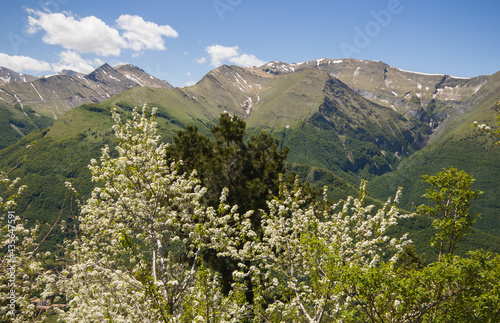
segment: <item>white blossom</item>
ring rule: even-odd
[[[198,290],[200,275],[196,272],[201,260],[201,251],[209,247],[223,250],[223,246],[209,236],[227,236],[219,231],[226,228],[226,224],[220,222],[220,215],[233,217],[236,207],[226,214],[230,206],[224,206],[220,212],[201,206],[200,199],[207,189],[199,187],[195,174],[180,176],[177,171],[177,163],[166,160],[166,143],[160,143],[160,136],[156,135],[155,108],[150,118],[146,106],[140,114],[135,108],[132,119],[123,124],[117,112],[113,110],[113,118],[116,123],[113,127],[118,143],[117,149],[119,156],[115,158],[110,157],[110,147],[104,146],[99,161],[92,159],[89,166],[93,182],[103,183],[94,189],[90,198],[81,205],[79,235],[76,240],[67,243],[70,258],[74,261],[55,281],[60,291],[65,293],[70,305],[69,311],[59,313],[64,322],[101,322],[110,318],[116,322],[160,321],[167,317],[171,321],[176,321],[190,314],[188,299],[194,300],[201,297]],[[220,286],[213,285],[211,292],[215,301],[241,312],[231,299],[218,292]],[[221,253],[237,254],[234,244]],[[230,312],[224,318],[235,317]],[[243,221],[248,221],[248,215],[244,215]]]

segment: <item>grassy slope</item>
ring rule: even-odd
[[[207,118],[212,116],[208,110],[194,102],[190,105],[184,103],[186,99],[182,92],[175,90],[169,90],[136,88],[106,102],[99,104],[88,104],[73,109],[61,117],[50,128],[33,132],[1,151],[3,157],[0,161],[0,169],[9,169],[22,160],[27,151],[24,147],[32,141],[37,141],[26,161],[11,175],[22,177],[22,183],[27,185],[28,189],[19,201],[18,212],[25,215],[32,226],[37,220],[45,224],[42,230],[47,231],[50,224],[54,222],[63,207],[62,220],[68,220],[72,213],[65,195],[69,198],[63,183],[69,179],[85,198],[95,184],[90,181],[90,173],[87,166],[92,158],[98,158],[102,147],[106,144],[113,146],[115,142],[112,130],[111,107],[117,106],[124,119],[129,116],[134,105],[125,101],[131,98],[138,101],[150,100],[151,104],[159,107],[158,116],[159,132],[168,142],[178,129],[182,129],[189,123],[197,123],[201,132],[208,133],[213,122]],[[345,188],[355,194],[356,190],[348,183],[322,170],[312,170],[307,167],[296,168],[299,175],[305,173],[321,186],[329,179],[334,179],[339,184],[332,191],[335,197],[340,197],[344,191],[338,188]],[[62,241],[63,237],[59,232],[44,247],[49,250],[55,248],[55,244]]]
[[[490,76],[492,91],[484,93],[482,100],[477,106],[460,117],[449,122],[439,135],[435,137],[428,146],[404,160],[396,171],[376,178],[369,185],[369,193],[378,198],[383,199],[394,192],[400,185],[405,189],[401,201],[402,207],[411,210],[416,206],[427,201],[421,197],[428,185],[420,180],[422,175],[433,175],[445,168],[454,167],[460,170],[464,170],[476,178],[473,188],[484,191],[483,196],[471,205],[474,211],[482,214],[482,218],[477,221],[475,228],[480,230],[484,233],[473,235],[463,243],[462,251],[472,248],[500,251],[500,208],[498,204],[500,200],[500,148],[493,148],[493,139],[484,135],[470,125],[475,121],[486,122],[492,125],[495,114],[493,107],[495,101],[500,99],[500,94],[492,90],[500,84],[500,74]],[[432,230],[427,226],[417,225],[420,236],[431,236]],[[418,249],[430,251],[425,240],[418,243]],[[410,228],[415,224],[409,224]]]
[[[19,200],[17,211],[28,219],[28,226],[33,226],[37,221],[48,224],[42,226],[42,232],[48,231],[49,225],[55,221],[64,205],[64,209],[61,220],[67,220],[71,214],[70,201],[64,182],[70,180],[81,193],[88,193],[94,184],[90,180],[90,173],[87,166],[91,158],[97,158],[104,144],[112,144],[111,123],[109,115],[91,111],[81,108],[76,108],[65,115],[52,126],[41,131],[35,131],[24,137],[15,144],[1,151],[3,157],[0,161],[0,169],[9,169],[21,161],[28,150],[24,148],[29,142],[37,141],[26,160],[19,168],[12,172],[12,176],[18,176],[22,179],[21,183],[29,187]],[[58,231],[44,246],[45,250],[55,250],[55,244],[62,241],[63,237]]]
[[[112,104],[89,104],[73,109],[64,115],[50,127],[43,130],[34,131],[17,142],[1,151],[0,169],[8,170],[21,161],[27,152],[25,146],[32,141],[36,142],[29,155],[19,168],[12,172],[11,177],[21,177],[21,183],[29,187],[19,200],[17,212],[27,219],[29,227],[38,222],[44,223],[41,228],[42,234],[48,231],[61,213],[60,220],[71,221],[76,205],[72,202],[64,183],[70,180],[83,198],[88,197],[91,190],[96,184],[91,182],[90,172],[87,166],[92,158],[98,158],[101,154],[101,148],[106,144],[112,147],[116,144],[115,137],[112,131],[113,122],[111,117],[110,108]],[[169,140],[177,129],[181,129],[186,125],[169,115],[161,108],[159,113],[165,117],[157,117],[161,134]],[[62,242],[64,236],[60,231],[56,230],[43,246],[43,250],[57,250],[56,244]],[[123,119],[131,115],[130,109],[119,109]],[[111,148],[112,155],[117,153]],[[186,115],[185,120],[190,120]]]
[[[21,138],[31,132],[36,130],[43,129],[50,125],[54,119],[36,114],[34,110],[27,106],[23,109],[19,106],[0,105],[0,149],[4,148],[14,143]]]
[[[279,76],[274,78],[270,83],[268,88],[262,91],[262,102],[256,110],[245,120],[250,128],[258,126],[263,128],[284,130],[287,127],[293,127],[302,121],[307,120],[313,113],[317,111],[325,96],[323,92],[324,85],[330,78],[328,74],[318,70],[307,70],[301,72]]]

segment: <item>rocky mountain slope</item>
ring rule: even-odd
[[[414,118],[428,123],[432,129],[438,126],[444,121],[459,116],[469,107],[473,106],[474,99],[487,87],[489,76],[480,76],[473,78],[461,78],[440,74],[427,74],[406,71],[392,67],[380,61],[372,61],[348,59],[324,59],[294,64],[278,62],[271,62],[261,67],[266,72],[276,74],[286,74],[314,68],[322,70],[339,79],[364,97],[376,103],[393,109],[410,118]]]
[[[14,71],[7,68],[3,67],[0,66],[0,84],[3,84],[11,82],[27,82],[32,81],[37,79],[38,77],[33,76],[25,74],[18,73]]]
[[[143,70],[133,65],[129,64],[125,64],[114,67],[115,70],[126,77],[128,79],[136,83],[140,86],[145,87],[160,88],[164,88],[169,89],[174,87],[165,80],[161,80],[147,73]]]
[[[259,68],[243,68],[232,66],[223,66],[210,72],[196,86],[168,91],[148,91],[138,88],[127,91],[106,102],[109,106],[129,102],[130,106],[139,105],[148,97],[169,118],[163,129],[195,120],[200,127],[208,128],[207,120],[214,120],[222,110],[245,118],[251,135],[263,130],[270,132],[291,150],[287,159],[291,169],[299,170],[303,179],[333,185],[320,177],[326,171],[341,177],[354,185],[361,178],[371,178],[370,194],[383,200],[393,195],[400,185],[404,188],[401,206],[409,210],[414,210],[415,205],[426,202],[421,197],[427,187],[421,181],[421,175],[433,175],[445,168],[454,167],[465,170],[476,178],[475,188],[485,191],[484,197],[472,206],[483,215],[476,227],[476,234],[467,239],[467,244],[488,249],[499,241],[500,231],[500,188],[498,180],[500,173],[500,150],[494,149],[489,141],[470,127],[474,120],[491,124],[495,117],[494,102],[500,99],[500,73],[467,79],[443,75],[431,75],[405,71],[375,61],[333,60],[322,59],[300,64],[269,63]],[[428,222],[418,220],[406,223],[419,250],[432,258],[433,251],[428,244],[428,237],[433,234]],[[340,182],[334,177],[335,186]]]
[[[106,63],[88,75],[68,72],[33,80],[28,77],[23,78],[14,74],[6,83],[0,84],[0,102],[9,106],[19,105],[22,109],[27,105],[40,115],[57,118],[75,106],[91,102],[98,103],[126,90],[138,86],[144,86],[166,88],[173,88],[166,82],[149,75],[139,68],[129,65],[123,65],[114,69]]]
[[[297,147],[290,150],[289,161],[294,163],[307,164],[337,172],[348,178],[355,178],[360,171],[369,174],[381,174],[396,168],[400,160],[424,146],[429,132],[428,126],[420,121],[408,118],[390,108],[382,106],[364,98],[345,84],[325,71],[318,69],[307,69],[289,74],[274,74],[258,68],[244,68],[233,66],[222,66],[209,73],[194,86],[172,90],[135,88],[118,95],[103,103],[109,106],[140,106],[145,102],[161,107],[160,111],[178,124],[188,124],[197,120],[199,127],[209,127],[202,125],[215,121],[223,111],[245,118],[250,134],[265,130],[281,140],[282,144]]]

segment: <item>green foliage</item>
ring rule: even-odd
[[[133,104],[125,101],[122,101],[114,103],[125,111],[132,112],[136,105]]]
[[[109,136],[102,133],[82,132],[81,139],[77,136],[68,138],[53,139],[50,135],[50,131],[36,131],[23,138],[15,145],[2,150],[4,157],[0,162],[1,168],[13,167],[17,161],[24,157],[22,147],[32,141],[36,141],[30,156],[25,162],[12,172],[13,175],[21,178],[21,184],[28,186],[23,194],[17,201],[17,210],[26,217],[28,229],[33,227],[37,221],[41,224],[39,229],[41,237],[48,232],[63,208],[60,221],[70,221],[75,216],[76,204],[66,199],[67,191],[64,186],[65,181],[71,179],[78,190],[85,196],[89,194],[94,185],[91,181],[90,173],[87,166],[89,160],[98,157],[101,149],[104,144],[114,145]],[[62,243],[67,234],[57,230],[53,230],[50,236],[40,248],[41,251],[53,251],[59,249],[58,244]]]
[[[0,300],[0,322],[15,322],[22,323],[26,322],[43,321],[45,316],[31,302],[34,296],[39,296],[43,289],[42,276],[43,271],[42,264],[42,259],[51,253],[40,253],[37,239],[40,233],[37,226],[26,227],[27,222],[17,208],[17,201],[26,189],[26,185],[20,185],[20,178],[10,179],[13,170],[25,160],[21,160],[15,167],[6,172],[0,170]]]
[[[110,107],[103,107],[102,105],[94,103],[87,103],[89,104],[84,104],[81,106],[81,110],[82,109],[94,112],[102,113],[106,115],[111,116],[111,112],[109,108]]]
[[[245,142],[245,132],[246,124],[241,118],[227,114],[222,114],[217,125],[211,128],[214,140],[198,132],[198,128],[190,125],[184,130],[179,131],[172,144],[167,149],[168,159],[183,161],[179,167],[180,172],[187,174],[195,171],[203,186],[208,188],[202,199],[205,205],[217,208],[223,189],[228,189],[227,203],[231,205],[237,205],[239,212],[244,213],[254,209],[251,218],[254,231],[260,233],[260,210],[267,210],[267,202],[273,194],[278,194],[279,178],[285,172],[284,163],[289,148],[279,149],[279,141],[263,132],[256,136],[252,136]],[[205,252],[204,256],[209,265],[222,274],[226,292],[230,289],[233,279],[231,274],[237,265],[234,259],[215,257],[212,252]]]
[[[489,254],[478,250],[465,258],[459,257],[446,257],[441,261],[420,269],[411,269],[406,271],[396,270],[387,264],[364,271],[354,268],[347,278],[351,285],[350,293],[353,303],[357,310],[355,318],[346,322],[487,322],[497,322],[500,317],[500,287],[498,283],[500,276],[500,256],[493,257]]]
[[[396,264],[396,268],[399,270],[409,271],[410,270],[420,270],[424,268],[425,264],[425,255],[418,255],[415,250],[415,248],[413,244],[405,246],[405,247],[397,260]]]
[[[12,117],[11,112],[4,107],[0,105],[0,149],[4,148],[14,143],[22,137],[22,134],[12,127],[9,121]]]
[[[78,233],[75,239],[66,241],[66,256],[72,260],[63,272],[49,276],[52,282],[49,287],[64,294],[70,303],[70,309],[66,312],[60,312],[61,319],[68,323],[85,321],[98,322],[109,320],[116,321],[135,322],[140,320],[170,322],[182,319],[191,320],[227,318],[238,321],[242,292],[236,288],[228,295],[223,295],[216,275],[202,267],[201,254],[208,248],[225,251],[250,239],[250,212],[241,215],[224,203],[227,191],[222,193],[218,210],[201,205],[200,200],[206,189],[199,186],[194,174],[178,174],[178,163],[168,161],[165,157],[167,144],[161,142],[157,132],[154,111],[149,118],[145,106],[141,115],[133,110],[133,119],[123,123],[117,113],[113,113],[116,124],[114,128],[118,144],[116,148],[118,156],[111,156],[109,146],[103,147],[101,158],[91,160],[92,181],[101,183],[81,205],[81,212],[75,227]],[[222,235],[230,235],[230,240],[220,239]],[[247,235],[241,236],[242,229]],[[72,189],[72,184],[65,184]]]
[[[233,290],[229,292],[228,297],[224,297],[221,288],[221,281],[218,275],[208,268],[200,266],[197,272],[196,283],[193,289],[194,293],[187,297],[182,305],[184,312],[181,319],[182,322],[232,322],[236,316],[242,318],[248,315],[249,310],[246,304],[245,291],[242,285],[237,284],[233,285]]]
[[[337,101],[325,99],[319,111],[311,115],[306,122],[301,122],[297,126],[283,131],[282,144],[292,147],[287,162],[324,168],[348,180],[356,186],[361,179],[369,179],[396,169],[402,156],[406,156],[416,151],[422,145],[428,129],[419,130],[407,120],[395,115],[383,123],[376,117],[380,112],[367,105],[341,107]]]
[[[222,308],[242,311],[248,316],[261,312],[270,321],[313,321],[312,317],[328,322],[328,315],[306,315],[324,307],[319,301],[326,289],[326,302],[332,302],[334,294],[343,296],[345,321],[447,321],[498,321],[498,259],[479,252],[464,257],[466,251],[481,247],[500,252],[500,220],[498,216],[500,152],[490,147],[492,139],[500,135],[500,130],[478,125],[484,132],[478,134],[463,128],[464,118],[469,112],[465,110],[463,116],[450,121],[445,131],[437,132],[429,146],[416,153],[425,143],[430,118],[443,119],[451,106],[465,106],[468,102],[445,106],[443,102],[415,97],[408,100],[421,122],[410,121],[390,109],[370,104],[323,71],[315,69],[282,76],[285,82],[252,74],[259,82],[251,97],[244,97],[237,88],[229,97],[222,92],[232,80],[221,75],[233,75],[237,69],[224,67],[206,77],[197,88],[166,90],[137,88],[122,94],[104,104],[87,104],[61,117],[55,127],[38,132],[52,122],[50,118],[37,115],[31,107],[18,105],[0,110],[0,149],[18,140],[18,145],[2,149],[1,167],[10,168],[21,155],[19,147],[36,138],[39,144],[33,157],[12,173],[29,186],[18,200],[18,209],[26,215],[29,225],[35,225],[35,218],[50,224],[64,204],[63,181],[70,179],[86,198],[94,187],[86,165],[89,159],[98,157],[100,148],[107,143],[110,147],[110,158],[117,158],[110,129],[108,106],[119,106],[125,118],[131,118],[136,100],[156,102],[158,129],[164,143],[176,138],[165,159],[183,159],[183,164],[172,169],[190,177],[194,169],[208,191],[201,197],[202,203],[219,209],[222,197],[241,211],[257,211],[244,217],[226,216],[224,212],[217,213],[219,229],[232,225],[239,242],[221,239],[233,248],[230,253],[225,245],[202,250],[209,257],[190,262],[198,255],[179,253],[168,259],[181,267],[193,263],[197,273],[187,285],[190,293],[181,304],[183,320],[230,320]],[[427,198],[437,206],[420,206],[418,210],[425,215],[404,219],[387,231],[387,235],[400,237],[408,230],[416,245],[404,247],[394,265],[388,265],[383,257],[378,266],[369,269],[338,262],[338,245],[325,246],[325,241],[339,230],[333,226],[326,239],[317,227],[328,222],[328,213],[317,222],[295,222],[297,227],[267,234],[270,244],[278,237],[291,244],[276,245],[260,262],[234,254],[251,250],[251,243],[261,243],[262,226],[269,230],[269,218],[288,225],[306,212],[325,211],[315,200],[315,189],[302,184],[294,187],[289,180],[279,188],[279,174],[283,173],[285,157],[289,163],[287,169],[298,172],[300,178],[320,186],[330,184],[330,198],[337,200],[356,193],[354,185],[364,178],[375,179],[370,192],[381,201],[395,193],[400,185],[406,188],[399,205],[412,212]],[[246,284],[249,278],[230,280],[234,298],[227,303],[221,302],[228,294],[227,278],[239,268],[273,264],[277,259],[283,266],[264,277],[256,275],[252,284]],[[151,257],[146,255],[144,267],[133,276],[146,289],[146,295],[158,303],[156,309],[171,311],[172,307],[161,295],[150,271]],[[467,195],[467,185],[460,187],[460,172],[442,173],[420,182],[421,174],[433,174],[452,165],[465,170],[479,180],[475,184],[486,192],[479,202],[472,201],[474,193]],[[135,243],[134,237],[118,231],[119,248],[116,259],[122,264],[135,261],[121,255],[136,248],[135,258],[148,243]],[[248,131],[244,121],[227,116],[209,130],[222,108],[237,114],[241,103],[248,98],[254,105],[245,122],[255,127]],[[488,105],[480,108],[489,113],[497,96],[490,96],[492,88],[488,79],[477,95],[471,97],[475,102],[487,96]],[[204,226],[206,220],[195,218],[193,233],[209,231],[216,240],[225,234]],[[291,266],[307,273],[295,281],[283,272]],[[215,259],[226,269],[221,278],[207,264]],[[285,212],[270,216],[269,203],[277,203]],[[54,244],[63,240],[64,234],[57,232],[47,249],[56,249]],[[252,310],[246,287],[252,287],[257,296]],[[134,166],[119,174],[137,175],[142,166]],[[302,193],[287,200],[281,194],[286,190]],[[295,232],[298,239],[293,241],[281,236],[283,232]],[[474,224],[476,215],[466,212],[471,207],[484,215]],[[357,212],[344,218],[355,228]],[[190,232],[185,229],[177,232],[184,244]],[[61,217],[70,222],[71,211],[65,209]],[[440,248],[434,252],[428,245],[430,239]],[[264,133],[258,125],[266,125],[265,129],[281,142]],[[165,238],[166,244],[174,249],[180,246]],[[275,289],[274,277],[279,277],[279,293]],[[111,320],[114,312],[108,309],[104,316]],[[116,218],[111,218],[108,229],[113,230]],[[444,195],[456,190],[457,199]],[[42,233],[50,232],[50,226],[41,226]],[[328,290],[335,278],[341,283]],[[365,238],[357,236],[357,243],[364,244]],[[426,193],[425,182],[434,186]],[[308,312],[298,306],[300,302],[306,305]],[[103,299],[109,294],[92,294]],[[441,261],[433,264],[438,252]],[[447,252],[461,257],[442,256]],[[116,307],[116,313],[122,313],[124,308]],[[303,288],[299,294],[292,286]],[[472,176],[463,180],[472,184]],[[189,221],[181,223],[193,229]],[[99,273],[86,278],[100,278]],[[293,146],[289,154],[285,145]],[[452,202],[460,207],[452,209]],[[113,240],[106,247],[113,248]],[[428,265],[424,265],[423,251]],[[324,267],[316,267],[323,261]]]
[[[279,140],[274,140],[273,136],[262,132],[257,136],[251,136],[245,143],[245,122],[240,118],[226,114],[222,114],[218,124],[211,129],[215,141],[200,133],[196,127],[189,125],[185,130],[179,131],[168,151],[169,158],[182,161],[180,168],[182,172],[191,172],[195,169],[203,186],[207,188],[207,192],[204,198],[206,204],[214,207],[218,205],[220,195],[225,187],[229,189],[228,204],[237,205],[242,212],[267,208],[266,201],[271,194],[277,194],[279,175],[285,172],[284,164],[289,148],[279,149]]]
[[[346,196],[352,196],[357,194],[358,190],[355,186],[345,179],[332,172],[322,168],[296,164],[288,163],[286,165],[287,171],[293,179],[297,176],[301,182],[305,185],[309,184],[311,186],[309,195],[318,196],[321,192],[321,188],[327,187],[327,194],[329,199],[334,201],[346,198]],[[310,191],[312,190],[316,190],[316,194]],[[370,201],[371,204],[374,201]]]
[[[475,179],[464,171],[459,171],[452,167],[433,176],[423,175],[424,181],[430,184],[431,188],[427,189],[424,197],[435,203],[433,206],[421,205],[416,209],[419,214],[431,216],[434,219],[432,224],[438,231],[435,236],[431,241],[431,244],[439,248],[439,254],[438,261],[440,260],[443,253],[453,254],[457,247],[457,243],[463,240],[464,236],[469,232],[472,226],[480,215],[470,212],[470,203],[472,199],[477,198],[483,193],[480,191],[474,191],[470,188]]]
[[[405,246],[409,243],[404,235],[401,239],[390,239],[386,234],[387,228],[397,224],[398,220],[408,216],[399,214],[397,206],[398,195],[394,200],[389,200],[381,207],[377,209],[372,205],[365,206],[366,190],[366,182],[362,182],[358,198],[352,198],[330,205],[327,201],[306,205],[301,197],[300,188],[296,186],[290,191],[282,186],[279,196],[274,197],[269,203],[271,212],[263,218],[263,239],[256,244],[253,256],[259,261],[251,270],[256,293],[255,311],[258,319],[273,322],[328,322],[345,321],[356,315],[355,308],[351,303],[349,293],[351,286],[347,279],[353,270],[365,271],[383,263],[383,254],[391,254],[388,263],[394,263]]]
[[[13,167],[24,158],[24,147],[32,141],[38,142],[33,148],[31,156],[25,162],[12,172],[12,175],[21,178],[21,185],[27,185],[27,189],[17,202],[19,213],[24,214],[29,228],[35,225],[36,221],[40,222],[39,232],[41,236],[48,232],[63,208],[60,221],[72,222],[76,214],[76,204],[66,199],[67,192],[64,186],[65,181],[70,180],[82,196],[88,197],[94,185],[91,180],[91,176],[87,166],[90,160],[99,156],[103,146],[108,145],[112,148],[117,145],[113,135],[112,121],[108,114],[109,109],[106,104],[91,104],[75,108],[59,118],[52,126],[41,131],[34,131],[23,137],[8,124],[5,128],[0,127],[0,131],[11,129],[20,136],[15,138],[16,143],[1,150],[0,169],[9,169]],[[42,251],[57,250],[60,243],[70,234],[54,229],[40,248]],[[165,119],[157,117],[159,130],[165,130]],[[166,137],[171,141],[171,137],[162,135],[162,141]],[[0,109],[0,115],[3,111],[10,113],[6,110]],[[0,117],[0,123],[6,121]],[[9,137],[4,136],[1,140]],[[171,129],[172,134],[176,132]]]
[[[472,200],[470,206],[476,212],[481,214],[481,218],[477,219],[473,229],[474,234],[469,235],[461,242],[456,254],[464,256],[467,252],[480,248],[493,252],[500,252],[500,222],[498,201],[500,200],[500,192],[498,179],[500,175],[500,150],[493,147],[493,140],[479,132],[467,127],[456,132],[452,132],[449,136],[440,138],[401,162],[397,170],[372,179],[369,184],[369,194],[378,199],[383,199],[396,191],[398,187],[404,187],[404,193],[401,198],[401,207],[409,211],[415,211],[417,206],[426,202],[426,198],[422,197],[428,187],[427,183],[422,181],[422,174],[436,174],[444,169],[452,167],[463,170],[475,178],[474,186],[484,192],[479,200]],[[431,225],[431,220],[425,220],[417,218],[403,221],[401,231],[410,231],[410,237],[415,243],[417,253],[426,253],[426,261],[434,261],[438,256],[438,249],[430,248],[428,241],[436,233]]]
[[[287,150],[278,150],[280,143],[264,133],[245,142],[245,122],[225,114],[212,130],[214,139],[201,135],[194,126],[180,132],[172,146],[161,143],[156,131],[155,116],[133,111],[133,120],[123,124],[115,113],[117,150],[113,155],[108,144],[102,151],[100,161],[91,160],[92,181],[99,183],[82,205],[78,223],[72,223],[79,234],[67,242],[65,253],[72,261],[61,272],[39,276],[46,286],[43,296],[63,293],[71,306],[68,311],[59,311],[60,319],[70,322],[114,320],[188,321],[351,322],[423,321],[494,322],[499,320],[500,290],[500,257],[479,251],[464,257],[452,256],[457,244],[471,228],[475,215],[469,212],[470,201],[480,193],[470,189],[474,179],[466,173],[452,168],[424,179],[432,186],[424,195],[437,206],[419,206],[418,211],[443,222],[435,226],[436,237],[445,243],[451,254],[442,256],[439,262],[425,266],[423,257],[416,252],[405,234],[391,239],[389,229],[404,221],[410,221],[413,215],[400,213],[398,207],[400,192],[379,207],[366,205],[366,182],[362,181],[358,198],[349,197],[336,203],[308,198],[307,185],[279,180]],[[85,129],[64,140],[55,141],[46,133],[33,133],[42,141],[64,150],[64,157],[75,163],[78,149],[97,143]],[[201,167],[202,180],[228,186],[220,191],[216,207],[203,205],[202,200],[207,189],[201,187],[191,168]],[[91,186],[90,178],[84,181],[82,175],[54,164],[46,172],[56,171],[62,179],[69,178],[82,187]],[[206,255],[211,255],[229,265],[221,278],[206,261]],[[27,163],[17,171],[35,169],[38,175],[47,166],[38,159],[36,164]],[[425,217],[416,217],[410,225],[432,229]],[[258,189],[262,178],[268,179],[266,194]],[[184,163],[171,161],[175,155],[184,157]],[[265,204],[260,214],[253,208]],[[232,276],[230,289],[225,274]],[[96,114],[100,112],[81,109],[85,113]],[[234,201],[241,201],[243,206],[236,206]],[[346,182],[337,179],[340,186]]]

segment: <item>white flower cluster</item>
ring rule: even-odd
[[[488,133],[491,132],[491,128],[485,124],[478,124],[478,122],[476,121],[474,121],[473,126],[478,128],[483,131],[488,132]]]
[[[263,236],[247,256],[257,262],[259,266],[249,269],[256,292],[256,301],[268,302],[273,300],[265,310],[254,309],[261,316],[269,319],[278,317],[283,321],[294,321],[298,316],[309,322],[320,322],[328,317],[327,321],[341,320],[349,303],[348,287],[344,283],[343,275],[348,275],[352,267],[368,269],[378,264],[387,251],[393,250],[394,255],[390,261],[394,262],[405,246],[411,242],[406,235],[399,239],[389,239],[387,229],[401,218],[412,216],[399,214],[396,204],[400,193],[399,191],[393,204],[390,200],[379,210],[374,212],[374,206],[363,206],[365,197],[366,181],[361,184],[361,196],[355,199],[351,197],[331,207],[313,204],[306,208],[302,199],[300,188],[291,193],[282,186],[282,195],[269,202],[270,213],[265,216],[262,223]],[[340,207],[340,212],[335,210]]]
[[[68,245],[75,265],[69,266],[63,276],[56,279],[57,288],[65,293],[70,302],[70,310],[59,314],[66,322],[101,322],[110,318],[117,322],[160,321],[167,317],[173,320],[196,314],[186,300],[194,301],[202,295],[196,286],[200,286],[200,276],[197,270],[202,261],[201,257],[202,251],[208,248],[223,250],[225,254],[233,254],[236,249],[231,243],[221,246],[218,237],[236,232],[228,223],[234,223],[236,209],[222,204],[219,210],[203,207],[199,202],[206,190],[199,186],[194,173],[189,176],[182,176],[177,173],[177,163],[169,163],[166,157],[166,145],[156,133],[155,108],[148,119],[146,106],[140,114],[135,108],[132,120],[122,124],[119,116],[114,110],[113,117],[116,122],[114,129],[118,142],[118,157],[112,159],[109,147],[103,147],[100,161],[92,160],[89,166],[93,181],[101,184],[94,189],[90,198],[81,207],[80,237]],[[213,296],[219,299],[224,298],[219,288],[209,288]],[[233,308],[242,311],[227,300],[223,302],[225,308]],[[204,281],[214,285],[214,274],[210,277],[203,277]],[[233,244],[240,243],[235,239]]]

